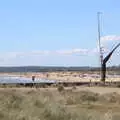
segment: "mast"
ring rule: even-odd
[[[100,69],[100,73],[102,77],[101,71],[103,60],[103,56],[101,44],[101,38],[100,25],[100,16],[101,12],[99,12],[97,13],[98,25],[98,39],[99,49],[99,53],[100,57],[99,55],[100,59],[100,66],[101,64]]]

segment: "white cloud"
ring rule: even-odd
[[[119,41],[120,40],[120,36],[114,35],[107,35],[109,36],[105,36],[101,37],[101,41],[103,42],[112,41]]]
[[[0,55],[0,60],[4,60],[2,61],[7,60],[12,60],[18,58],[22,58],[20,59],[24,58],[35,57],[45,56],[49,56],[64,55],[77,55],[75,54],[80,55],[86,55],[90,53],[93,53],[94,54],[98,52],[94,49],[93,50],[91,49],[92,50],[86,49],[74,48],[76,49],[63,50],[49,51],[50,50],[38,51],[33,51],[19,52],[8,52],[0,53],[1,57]]]
[[[101,45],[103,52],[103,53],[107,53],[112,50],[112,48],[118,44],[119,42],[120,44],[120,36],[114,35],[109,35],[101,37]],[[99,51],[99,46],[98,49]]]
[[[76,48],[77,49],[65,50],[59,50],[55,52],[58,54],[68,55],[79,54],[87,54],[89,50],[88,49],[84,49]]]
[[[53,51],[49,50],[45,50],[41,51],[41,50],[36,51],[16,52],[1,52],[0,55],[0,66],[7,66],[12,65],[10,66],[17,65],[41,65],[58,64],[56,65],[60,64],[63,65],[75,63],[75,64],[79,64],[80,61],[80,64],[85,62],[86,64],[85,60],[89,62],[89,60],[96,59],[97,59],[99,52],[98,45],[96,48],[92,49],[74,48],[74,49],[56,50]],[[108,53],[108,52],[111,48],[111,46],[114,43],[115,45],[117,41],[118,43],[120,39],[120,36],[113,35],[109,35],[101,38],[101,41],[104,53]],[[87,60],[84,58],[88,58]],[[112,44],[110,45],[109,43],[111,43]],[[110,46],[110,49],[109,48],[108,46]]]
[[[90,60],[96,59],[96,62],[99,56],[98,54],[99,52],[97,48],[93,49],[86,49],[76,48],[74,49],[63,50],[47,51],[49,50],[41,51],[34,51],[18,52],[10,52],[0,53],[1,54],[0,59],[0,66],[11,66],[28,65],[78,65],[83,65],[88,63],[88,64],[92,63],[92,64],[96,64],[95,62],[91,63],[93,62]]]

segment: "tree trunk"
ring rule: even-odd
[[[101,70],[101,80],[105,85],[106,73],[106,63],[104,62],[101,67],[102,67]]]

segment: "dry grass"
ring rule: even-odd
[[[71,88],[66,90],[65,87],[60,93],[57,88],[53,90],[54,89],[39,89],[31,88],[33,89],[23,88],[7,88],[3,89],[4,88],[0,89],[0,120],[120,120],[120,114],[119,116],[120,108],[120,95],[116,93],[108,93],[100,95],[102,94],[95,93],[88,91],[77,91],[77,87],[76,89]]]

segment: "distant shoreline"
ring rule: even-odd
[[[69,67],[51,66],[24,66],[14,67],[10,66],[12,67],[0,67],[0,73],[8,73],[17,72],[15,73],[20,72],[67,72],[65,71],[74,72],[80,72],[78,71],[82,72],[86,71],[89,72],[87,71],[93,72],[100,71],[100,68],[98,67],[81,66],[81,67],[79,66],[75,67],[77,66]],[[113,71],[118,72],[120,73],[120,66],[110,66],[112,67],[107,67],[108,72],[109,71]]]

